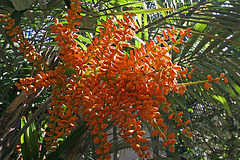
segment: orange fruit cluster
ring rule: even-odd
[[[179,51],[176,45],[183,42],[184,36],[191,36],[190,29],[183,31],[172,28],[162,32],[163,36],[157,36],[157,43],[152,40],[139,48],[128,42],[135,36],[135,32],[138,28],[133,19],[134,14],[129,14],[123,15],[123,19],[107,18],[106,22],[102,23],[103,27],[99,29],[99,36],[94,38],[86,51],[80,48],[74,39],[78,37],[76,33],[80,31],[74,27],[81,24],[77,19],[82,17],[77,13],[81,11],[80,5],[80,1],[72,0],[71,7],[67,12],[69,16],[64,16],[67,20],[68,24],[64,25],[55,18],[55,25],[50,26],[51,32],[57,34],[55,40],[61,49],[59,58],[62,60],[55,69],[49,70],[46,64],[39,54],[35,53],[33,46],[26,41],[22,39],[21,31],[17,27],[13,27],[15,21],[10,19],[9,15],[5,16],[1,15],[1,22],[8,24],[4,27],[10,36],[13,36],[12,41],[19,43],[19,51],[24,53],[28,60],[32,62],[35,67],[41,71],[33,78],[28,78],[20,79],[20,83],[15,84],[22,90],[35,92],[37,88],[48,87],[52,87],[52,101],[48,110],[50,119],[49,128],[44,139],[47,141],[45,146],[48,150],[55,151],[55,148],[58,144],[58,138],[64,136],[68,136],[75,127],[74,121],[77,119],[77,115],[80,108],[82,110],[92,135],[95,135],[94,142],[100,146],[94,151],[102,156],[97,160],[106,159],[110,159],[108,153],[113,145],[106,140],[108,136],[107,132],[110,121],[119,128],[118,134],[127,142],[131,144],[136,153],[143,158],[149,158],[150,153],[147,151],[149,147],[144,144],[149,140],[143,137],[145,133],[141,126],[142,121],[148,122],[155,129],[150,136],[155,136],[159,135],[164,140],[163,147],[169,146],[169,150],[174,152],[174,145],[176,141],[174,132],[168,135],[167,131],[168,127],[164,121],[162,114],[167,114],[169,120],[173,119],[178,127],[183,126],[183,133],[188,133],[189,138],[193,135],[187,126],[190,122],[189,120],[185,122],[181,119],[183,112],[175,113],[171,108],[171,103],[166,99],[166,95],[170,92],[182,94],[186,91],[186,85],[190,85],[190,83],[182,84],[178,84],[178,79],[187,75],[190,80],[193,69],[189,74],[187,68],[181,71],[181,67],[171,61],[171,56],[168,54],[170,50]],[[217,81],[208,76],[206,82]],[[171,39],[172,46],[166,42]],[[224,79],[224,74],[219,77]]]
[[[19,52],[22,53],[24,52],[25,54],[24,56],[26,57],[28,61],[30,61],[37,70],[42,70],[47,69],[47,65],[40,54],[36,53],[34,48],[32,44],[30,44],[27,40],[23,40],[22,30],[21,30],[18,28],[20,27],[15,25],[15,20],[10,17],[10,14],[4,15],[0,14],[0,22],[1,22],[6,26],[2,27],[6,30],[6,32],[10,37],[12,39],[10,39],[13,43],[17,44]]]
[[[88,49],[86,55],[88,56],[87,63],[83,67],[84,71],[90,75],[84,75],[86,79],[83,85],[82,104],[82,109],[83,113],[86,117],[87,124],[92,131],[91,133],[96,136],[93,143],[99,144],[99,148],[95,152],[102,155],[99,159],[109,159],[110,157],[106,155],[110,149],[112,145],[106,142],[107,138],[106,127],[107,129],[109,119],[113,121],[113,125],[117,125],[119,129],[118,133],[126,142],[130,143],[133,148],[140,157],[145,158],[149,158],[150,153],[147,151],[149,147],[143,144],[149,140],[143,137],[145,131],[141,130],[141,122],[145,121],[151,124],[157,130],[152,133],[153,137],[160,133],[162,138],[165,140],[164,145],[165,147],[170,145],[170,151],[174,151],[175,137],[173,133],[167,137],[167,127],[159,111],[161,105],[165,113],[172,112],[171,117],[174,114],[170,107],[170,102],[167,102],[166,95],[171,91],[178,93],[183,93],[186,89],[184,85],[178,85],[177,78],[181,77],[180,71],[181,67],[171,61],[171,57],[168,53],[170,49],[177,48],[168,45],[165,40],[171,39],[175,42],[174,45],[182,41],[183,37],[188,34],[190,30],[186,31],[178,31],[173,28],[163,32],[164,38],[157,37],[159,43],[155,44],[153,40],[146,44],[146,47],[142,45],[141,48],[137,48],[126,41],[133,39],[132,38],[135,34],[134,30],[139,29],[135,24],[131,14],[127,13],[121,21],[114,18],[107,18],[106,23],[103,23],[105,30],[100,29],[101,32],[99,37],[94,39]],[[183,123],[179,115],[175,114],[175,121],[183,125],[187,129],[186,124]],[[124,52],[124,47],[134,48],[128,54]],[[176,40],[176,34],[180,34],[180,38]],[[161,43],[164,47],[160,47]]]

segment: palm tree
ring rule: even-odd
[[[173,26],[180,29],[192,28],[193,37],[187,39],[187,43],[182,46],[178,46],[181,50],[180,54],[173,52],[171,54],[174,61],[178,62],[182,66],[196,69],[191,81],[204,80],[209,73],[214,77],[219,76],[223,71],[226,75],[230,84],[222,82],[212,85],[212,89],[206,91],[203,85],[189,86],[187,92],[182,96],[176,95],[168,97],[173,104],[175,110],[187,110],[185,117],[191,119],[191,128],[194,132],[196,136],[193,140],[189,140],[185,136],[180,134],[179,138],[181,142],[176,146],[179,149],[178,154],[171,154],[161,148],[153,151],[156,156],[163,158],[159,151],[161,150],[170,157],[200,158],[203,153],[210,158],[216,159],[222,156],[232,159],[239,157],[239,144],[237,143],[238,137],[239,111],[240,77],[239,60],[238,56],[240,47],[239,2],[234,0],[226,1],[174,1],[100,1],[86,1],[82,1],[82,24],[80,27],[79,45],[83,47],[89,44],[91,39],[98,34],[98,28],[105,19],[106,15],[121,18],[121,14],[125,11],[137,13],[136,21],[141,28],[137,31],[136,40],[132,42],[137,46],[141,45],[142,40],[147,41],[151,39],[155,39],[155,35],[162,35],[162,30]],[[1,131],[0,152],[1,159],[7,158],[14,149],[23,133],[22,150],[23,156],[29,157],[30,154],[35,160],[39,157],[39,153],[35,150],[39,147],[38,141],[43,142],[40,128],[46,128],[45,124],[47,124],[45,110],[50,100],[50,94],[49,90],[40,90],[36,93],[28,94],[18,91],[14,84],[20,78],[37,73],[24,59],[11,42],[9,37],[4,32],[0,25],[1,41],[0,39],[1,51],[1,98]],[[48,26],[53,22],[55,17],[61,18],[64,13],[65,6],[69,7],[70,0],[50,0],[46,1],[40,0],[36,1],[34,0],[29,4],[24,0],[19,7],[16,3],[20,1],[5,1],[0,8],[0,12],[4,13],[11,12],[11,15],[21,27],[24,31],[26,39],[29,39],[43,56],[49,63],[52,68],[57,64],[58,48],[53,40],[54,36],[50,35]],[[49,155],[49,159],[58,157],[65,152],[65,159],[69,156],[65,149],[75,150],[70,156],[77,158],[82,157],[82,155],[95,157],[91,150],[96,146],[91,144],[91,138],[87,132],[87,128],[79,120],[79,127],[62,143],[57,151]],[[112,151],[115,158],[118,150],[130,147],[121,142],[116,135],[116,128],[111,128],[113,135],[113,140],[117,147]],[[158,147],[159,141],[152,139],[150,146]],[[32,104],[41,105],[37,110],[30,107]],[[42,149],[40,155],[40,159],[46,155],[46,151]],[[179,129],[173,127],[172,130],[177,133]],[[22,129],[18,130],[21,121]],[[188,82],[190,79],[183,80],[182,82]],[[79,136],[77,144],[75,138]],[[24,115],[29,118],[21,118]],[[144,126],[150,130],[151,128]]]

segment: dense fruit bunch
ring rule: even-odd
[[[22,33],[16,25],[14,28],[14,20],[7,15],[1,15],[1,21],[7,25],[4,28],[12,38],[11,40],[19,45],[19,52],[24,52],[26,57],[40,72],[33,78],[28,78],[20,79],[20,84],[15,84],[22,90],[35,92],[37,88],[48,87],[52,86],[52,101],[48,110],[50,121],[48,125],[50,129],[45,138],[47,142],[45,147],[49,150],[55,151],[55,148],[58,144],[58,138],[64,135],[68,136],[75,127],[74,121],[76,120],[79,109],[82,110],[92,135],[95,135],[94,142],[100,146],[94,151],[102,156],[98,159],[110,159],[108,153],[112,146],[107,140],[108,135],[106,131],[110,121],[119,128],[118,134],[127,142],[130,144],[140,157],[145,158],[149,158],[148,146],[144,144],[149,140],[142,136],[146,133],[141,128],[142,121],[147,122],[155,128],[151,136],[159,135],[164,141],[163,146],[165,147],[169,146],[170,151],[174,152],[174,145],[176,141],[174,133],[167,135],[167,126],[161,113],[168,115],[168,119],[173,119],[178,127],[183,126],[183,133],[187,133],[190,138],[192,134],[187,126],[189,120],[184,123],[181,117],[184,112],[174,113],[171,107],[171,103],[166,99],[166,95],[170,92],[183,94],[186,90],[186,86],[194,83],[178,84],[178,79],[187,75],[190,80],[193,69],[189,74],[187,68],[181,71],[181,67],[171,61],[171,57],[168,53],[172,49],[179,53],[179,50],[175,44],[182,43],[185,35],[191,36],[190,29],[183,31],[174,29],[163,31],[163,37],[157,36],[157,44],[152,40],[138,48],[128,42],[135,36],[135,31],[139,27],[134,23],[133,14],[122,15],[124,19],[120,20],[113,18],[107,18],[106,22],[102,23],[103,27],[100,31],[99,36],[94,38],[86,50],[80,49],[77,43],[74,39],[78,37],[76,33],[80,31],[74,27],[81,24],[76,19],[81,18],[78,14],[81,10],[79,1],[72,0],[71,8],[68,12],[67,20],[68,24],[64,25],[55,20],[55,25],[50,26],[51,32],[57,34],[55,40],[61,49],[59,58],[62,60],[55,69],[51,70],[43,60],[40,54],[36,53],[32,45],[25,40],[22,40]],[[202,81],[208,90],[211,86],[208,82],[212,81],[216,82],[220,79],[214,79],[209,75],[207,81]],[[169,40],[173,41],[171,46],[165,42]],[[126,53],[126,48],[131,51]],[[224,74],[219,77],[224,79]]]

